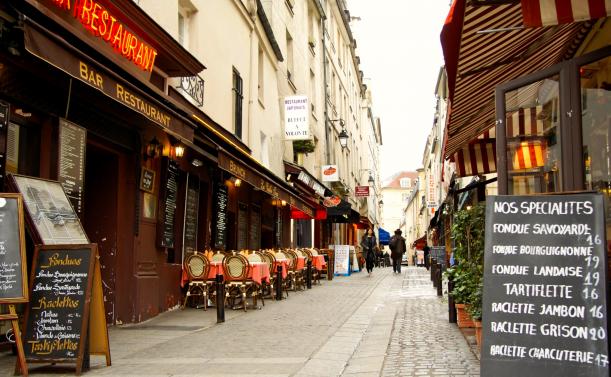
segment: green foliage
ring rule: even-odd
[[[293,141],[293,149],[295,153],[309,153],[314,152],[316,145],[316,144],[314,140],[295,140],[297,141]]]
[[[453,278],[454,284],[454,288],[451,293],[456,303],[467,304],[469,312],[474,319],[481,319],[483,282],[483,266],[485,235],[485,205],[481,203],[472,208],[459,211],[455,214],[452,229],[452,236],[455,243],[455,247],[454,256],[458,264],[448,272],[448,276]]]

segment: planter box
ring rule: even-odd
[[[481,346],[482,326],[482,322],[479,320],[474,320],[475,329],[475,333],[476,341],[478,348],[481,352]]]
[[[457,324],[459,328],[471,328],[475,327],[475,325],[472,319],[469,314],[465,309],[465,304],[455,304],[456,309],[457,313]]]

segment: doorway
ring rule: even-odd
[[[108,324],[114,324],[117,318],[116,299],[116,280],[118,233],[117,219],[118,213],[118,184],[119,158],[118,154],[97,145],[88,143],[86,154],[85,185],[84,192],[85,199],[83,219],[83,223],[90,242],[98,244],[106,318]]]

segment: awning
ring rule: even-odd
[[[382,228],[379,228],[378,231],[378,239],[380,244],[384,245],[388,245],[390,240],[390,233]]]
[[[328,208],[327,211],[327,218],[330,222],[335,223],[360,223],[360,216],[358,212],[352,209],[350,204],[344,200],[342,200],[337,206]]]
[[[447,125],[447,138],[445,148],[445,157],[449,158],[473,141],[473,135],[479,135],[495,126],[494,88],[498,85],[524,75],[547,68],[572,56],[587,35],[591,27],[591,22],[579,22],[556,26],[536,28],[524,28],[520,3],[488,5],[480,5],[464,0],[454,0],[441,34],[441,39],[448,76],[450,107]]]
[[[325,220],[327,217],[327,211],[324,209],[315,209],[314,214],[314,216],[311,216],[297,209],[293,208],[291,208],[291,219],[304,220]]]
[[[537,27],[555,25],[589,20],[606,17],[611,15],[611,3],[607,0],[580,0],[576,1],[568,0],[521,0],[523,18],[523,22],[526,27]]]
[[[426,234],[412,242],[411,246],[415,249],[421,250],[426,246],[427,242]]]
[[[220,148],[218,149],[218,166],[253,186],[254,187],[270,195],[271,197],[286,201],[291,207],[300,211],[312,218],[316,216],[315,209],[300,198],[285,182],[278,178],[271,172],[263,171],[261,167],[255,168],[242,161]]]

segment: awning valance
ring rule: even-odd
[[[589,20],[606,17],[611,15],[611,2],[605,0],[521,0],[524,27],[537,27],[555,25]]]
[[[360,216],[358,212],[352,209],[351,204],[344,200],[342,200],[337,206],[328,208],[327,211],[327,218],[330,222],[335,223],[360,223]]]
[[[448,84],[450,92],[450,106],[445,149],[445,156],[449,158],[472,141],[474,137],[493,127],[495,122],[494,88],[498,85],[529,73],[541,70],[562,61],[573,54],[586,36],[591,27],[590,22],[576,22],[552,27],[532,28],[524,28],[520,3],[481,5],[465,0],[454,0],[441,34],[441,39],[448,76]]]

